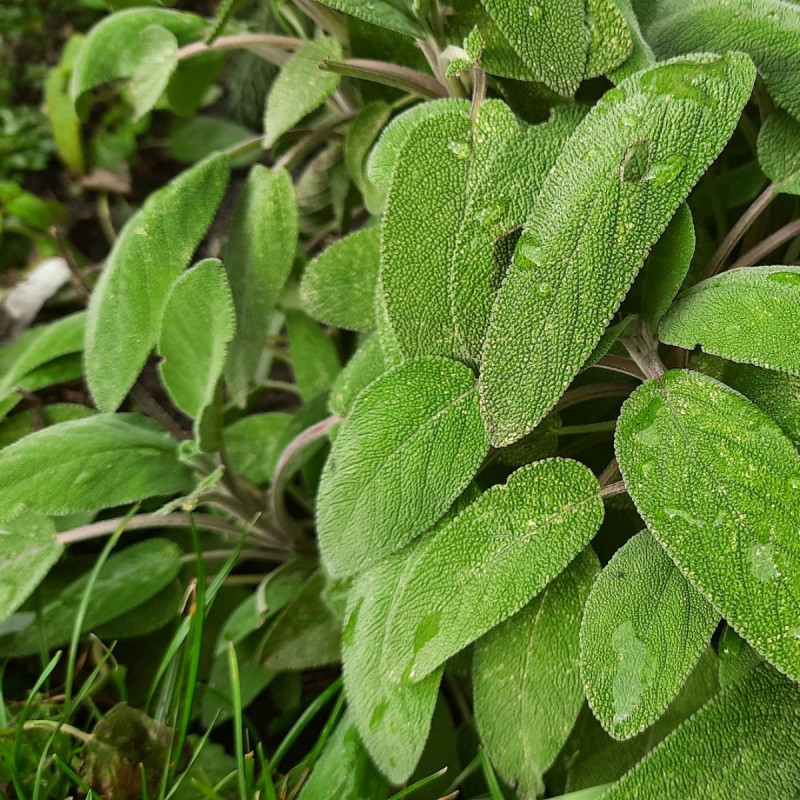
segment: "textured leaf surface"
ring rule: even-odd
[[[586,0],[586,23],[588,30],[588,49],[584,77],[589,78],[609,73],[626,61],[633,48],[632,36],[626,18],[615,0]],[[649,66],[649,62],[641,66]]]
[[[725,361],[716,357],[700,353],[692,360],[700,370],[742,393],[769,415],[796,445],[800,447],[800,378],[795,376],[746,364],[739,364]]]
[[[356,17],[366,22],[415,38],[424,38],[425,33],[419,24],[408,12],[408,5],[401,0],[371,0],[367,2],[360,0],[320,0],[326,5],[337,10]]]
[[[418,104],[396,116],[384,130],[369,156],[367,163],[367,177],[373,185],[384,192],[388,192],[399,154],[415,127],[428,118],[454,112],[469,113],[469,103],[461,99],[446,98]]]
[[[322,38],[303,45],[287,62],[272,85],[267,99],[264,121],[264,148],[270,148],[287,131],[320,106],[337,90],[341,77],[334,72],[320,70],[318,64],[325,59],[342,60],[342,47],[336,39]]]
[[[578,112],[559,112],[550,123],[534,126],[520,126],[507,106],[498,100],[483,103],[474,124],[460,109],[424,120],[414,128],[400,153],[391,186],[383,230],[381,280],[389,320],[403,352],[408,356],[436,354],[451,356],[478,364],[492,304],[507,265],[499,264],[498,241],[523,223],[550,168],[581,117]]]
[[[176,406],[195,420],[212,401],[224,366],[227,346],[234,334],[235,324],[233,301],[221,263],[216,259],[207,259],[181,275],[175,283],[166,302],[158,346],[162,359],[159,369],[162,380]]]
[[[659,382],[646,382],[627,400],[620,415],[616,437],[617,458],[629,492],[650,529],[691,582],[756,650],[790,676],[800,676],[800,604],[797,577],[800,573],[800,549],[796,531],[800,516],[800,454],[768,416],[743,396],[706,376],[686,371],[670,371]]]
[[[540,0],[535,5],[525,0],[480,0],[486,10],[519,57],[532,72],[536,79],[562,95],[573,95],[584,74],[588,45],[585,28],[585,9],[584,0]]]
[[[656,59],[649,45],[643,36],[640,25],[632,4],[631,0],[614,0],[615,5],[624,18],[628,29],[628,34],[631,41],[631,52],[627,59],[611,72],[608,76],[616,83],[655,63]]]
[[[640,732],[660,717],[674,698],[710,640],[719,618],[710,605],[688,582],[648,531],[643,531],[622,547],[604,569],[594,586],[587,602],[581,628],[581,672],[590,706],[605,729],[617,739],[626,739]]]
[[[800,123],[785,112],[778,110],[769,116],[760,129],[757,143],[759,164],[766,175],[777,184],[776,191],[800,195]]]
[[[101,412],[116,410],[135,381],[157,339],[164,306],[173,281],[187,265],[193,253],[209,226],[228,182],[229,166],[227,156],[221,154],[211,157],[181,174],[171,183],[151,195],[140,210],[128,222],[117,240],[90,300],[86,325],[85,369],[92,396]]]
[[[780,0],[728,0],[724,4],[714,0],[663,0],[657,3],[635,0],[646,38],[660,59],[685,53],[738,51],[747,53],[754,61],[770,95],[793,116],[800,117],[800,84],[794,77],[800,67],[800,10],[795,2]]]
[[[736,361],[779,370],[800,376],[800,326],[796,323],[800,317],[800,267],[782,266],[735,268],[698,284],[681,295],[662,320],[659,330],[661,341],[688,349],[700,345],[706,352]]]
[[[702,56],[662,64],[633,75],[608,92],[586,117],[567,144],[546,179],[529,224],[517,246],[514,260],[494,306],[484,351],[481,384],[482,411],[494,446],[509,444],[529,432],[558,399],[588,357],[644,261],[650,249],[692,187],[727,141],[749,96],[755,74],[749,59],[737,53],[722,57]]]
[[[343,800],[347,798],[375,798],[388,796],[391,790],[385,779],[376,769],[372,763],[358,735],[349,713],[345,712],[336,729],[332,735],[299,796],[299,800]]]
[[[543,789],[542,776],[552,763],[564,744],[583,703],[583,693],[579,672],[579,631],[583,607],[599,568],[597,557],[588,548],[535,599],[516,614],[496,627],[476,643],[473,661],[473,685],[476,722],[481,739],[497,771],[523,797],[536,797]]]
[[[304,308],[314,318],[332,326],[353,330],[370,330],[375,327],[375,310],[374,306],[377,276],[380,262],[380,228],[375,226],[360,230],[332,244],[305,269],[300,288]]]
[[[0,523],[0,623],[15,612],[39,584],[53,565],[58,561],[64,549],[57,537],[54,523],[40,513],[21,508]]]
[[[181,45],[197,39],[207,23],[204,19],[196,15],[158,8],[136,8],[109,15],[91,30],[77,55],[72,73],[70,91],[73,101],[77,101],[81,94],[98,85],[117,79],[131,78],[147,57],[147,53],[142,47],[141,33],[152,26],[161,27],[172,34]]]
[[[363,196],[366,207],[373,213],[380,213],[384,198],[381,192],[373,186],[367,174],[367,163],[370,152],[378,136],[393,114],[391,105],[383,101],[377,101],[368,104],[362,109],[348,130],[345,147],[345,158],[351,179]]]
[[[641,318],[655,331],[660,321],[669,308],[679,291],[688,272],[695,251],[696,239],[692,216],[688,206],[683,203],[678,210],[661,237],[654,245],[637,281],[641,280]]]
[[[292,178],[286,170],[272,170],[257,164],[252,169],[235,208],[228,239],[223,252],[223,262],[227,272],[236,310],[236,335],[230,345],[225,372],[226,381],[237,403],[243,406],[253,382],[269,331],[269,317],[275,308],[292,266],[298,239],[298,214]]]
[[[677,800],[703,800],[726,797],[746,797],[755,800],[783,800],[800,793],[800,767],[795,756],[800,745],[800,688],[765,664],[751,671],[744,679],[721,692],[602,796],[602,800],[635,800],[662,796]]]
[[[523,607],[572,561],[593,536],[603,519],[603,502],[597,495],[597,481],[585,465],[562,459],[551,459],[526,466],[513,473],[505,484],[492,487],[447,525],[423,539],[413,553],[402,552],[393,557],[394,577],[386,582],[384,591],[393,592],[396,585],[401,585],[401,591],[395,593],[386,626],[383,666],[394,680],[406,683],[420,681],[446,660]]]
[[[329,390],[340,368],[338,356],[335,346],[324,329],[301,311],[291,310],[286,312],[286,325],[290,346],[290,354],[295,381],[302,400],[308,401],[320,394]]]
[[[142,604],[162,590],[176,578],[181,569],[180,548],[173,542],[163,539],[150,539],[135,544],[111,556],[101,568],[89,599],[82,631],[88,632]],[[21,613],[9,619],[0,629],[0,652],[5,656],[31,655],[40,652],[44,642],[48,648],[55,648],[67,642],[71,636],[77,613],[86,591],[89,575],[85,574],[69,584],[44,604],[38,613]]]
[[[587,706],[581,714],[574,730],[560,757],[567,763],[566,789],[571,792],[610,783],[618,779],[649,753],[659,743],[719,691],[718,668],[719,662],[713,649],[708,646],[679,693],[666,711],[650,728],[630,739],[619,741],[608,735]]]
[[[394,596],[402,589],[399,583],[390,584],[397,575],[393,560],[389,559],[378,564],[358,577],[350,590],[342,640],[343,671],[349,709],[363,741],[374,761],[393,783],[403,782],[415,769],[426,743],[443,669],[439,669],[418,683],[406,686],[397,684],[390,679],[382,665],[383,644],[386,634],[385,623],[393,604]],[[408,548],[413,553],[418,545]],[[393,591],[386,591],[391,584]]]
[[[317,526],[322,555],[328,569],[334,576],[354,574],[409,542],[439,519],[468,484],[489,449],[480,419],[474,376],[466,366],[440,358],[413,359],[387,372],[362,392],[336,439],[322,475],[318,498]]]
[[[175,441],[153,422],[135,414],[102,414],[53,425],[26,437],[0,451],[0,507],[12,508],[21,503],[45,513],[60,514],[111,507],[157,495],[172,494],[191,486],[190,471],[178,461]]]
[[[348,416],[351,408],[359,393],[387,370],[379,335],[375,334],[364,341],[341,371],[334,382],[330,394],[329,405],[332,412],[344,417]]]

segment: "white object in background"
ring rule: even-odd
[[[3,327],[8,331],[3,338],[7,341],[12,341],[31,324],[46,301],[70,280],[70,271],[66,261],[60,257],[54,257],[45,260],[32,269],[26,278],[15,286],[8,294],[2,307],[2,315],[5,319]]]

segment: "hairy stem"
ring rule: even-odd
[[[338,61],[327,59],[323,60],[319,65],[321,69],[347,76],[379,83],[430,99],[435,99],[449,96],[447,90],[440,82],[426,74],[410,68],[378,60],[354,58]]]
[[[776,184],[773,182],[758,196],[729,231],[709,261],[700,279],[706,279],[718,273],[730,254],[752,224],[769,205],[776,195],[775,190]]]
[[[774,250],[784,243],[793,239],[800,234],[800,218],[787,224],[764,239],[741,256],[732,266],[732,268],[751,266],[757,264]]]
[[[640,380],[646,380],[646,375],[633,359],[611,354],[606,354],[596,362],[593,366],[606,369],[628,375],[636,378]]]
[[[563,395],[555,406],[553,410],[558,412],[587,401],[601,398],[616,397],[627,397],[637,388],[637,384],[615,383],[599,383],[582,386],[569,390]]]
[[[252,49],[263,46],[284,51],[293,51],[298,49],[306,43],[303,39],[276,34],[266,33],[240,33],[232,35],[220,37],[210,44],[201,41],[192,43],[179,48],[177,55],[179,60],[183,60],[194,57],[207,52],[234,49]]]

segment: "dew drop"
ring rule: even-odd
[[[550,284],[542,282],[538,285],[537,289],[539,294],[543,296],[546,296],[550,294],[552,290]]]
[[[650,143],[646,140],[642,139],[635,142],[626,149],[620,164],[620,180],[624,182],[631,183],[639,182],[645,179],[648,173],[650,165]]]
[[[791,285],[800,285],[800,271],[781,271],[770,274],[768,280]]]
[[[448,145],[449,150],[459,159],[465,159],[469,158],[471,151],[470,145],[463,141],[451,141]]]
[[[683,156],[678,155],[674,155],[669,157],[662,162],[653,164],[645,177],[655,187],[660,187],[668,184],[675,180],[684,168],[686,162]]]
[[[796,491],[800,490],[800,475],[792,475],[787,481],[789,488]]]
[[[532,20],[537,21],[541,20],[543,16],[543,10],[539,5],[531,4],[528,9],[528,15]]]
[[[369,725],[370,729],[375,729],[380,723],[385,715],[389,705],[389,701],[385,699],[376,705],[370,718]]]
[[[420,621],[415,632],[414,639],[414,652],[417,653],[439,633],[441,617],[441,612],[436,611],[428,614]]]
[[[780,572],[775,563],[772,552],[772,546],[767,544],[757,544],[750,547],[749,556],[751,563],[751,571],[758,581],[762,583],[772,580],[780,576]]]

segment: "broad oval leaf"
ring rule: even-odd
[[[552,764],[565,742],[576,720],[584,700],[579,671],[579,631],[583,607],[599,568],[597,558],[588,547],[570,566],[523,609],[476,642],[473,660],[473,686],[476,723],[482,741],[493,764],[505,781],[516,787],[520,797],[536,797],[543,791],[542,775]]]
[[[229,234],[223,253],[223,263],[227,273],[236,309],[236,334],[230,345],[225,371],[226,381],[237,403],[243,406],[253,385],[269,331],[269,319],[276,306],[292,267],[298,240],[298,211],[291,175],[284,169],[272,170],[261,165],[254,165],[236,205]]]
[[[374,226],[357,231],[332,244],[307,266],[300,285],[300,292],[304,307],[310,316],[327,324],[349,330],[366,331],[375,327],[375,302],[376,284],[380,259],[380,227]]]
[[[777,102],[795,117],[800,117],[800,84],[794,77],[800,67],[800,10],[795,3],[782,0],[726,0],[725,4],[714,0],[662,0],[655,4],[647,0],[635,0],[635,6],[641,17],[643,30],[647,39],[660,59],[685,53],[737,51],[747,53],[753,60],[769,92]]]
[[[800,195],[800,122],[781,110],[777,110],[768,117],[760,129],[757,143],[758,161],[763,171],[776,184],[775,191]]]
[[[101,84],[114,80],[130,78],[147,63],[148,51],[142,48],[142,33],[148,28],[159,27],[171,34],[179,44],[186,44],[198,38],[208,23],[203,18],[193,14],[158,8],[135,8],[111,14],[91,29],[78,53],[72,70],[70,92],[73,102],[77,101],[83,93]]]
[[[796,576],[800,575],[800,546],[797,535],[800,512],[800,455],[775,422],[743,396],[707,376],[687,371],[670,371],[660,381],[647,381],[624,404],[616,432],[617,458],[629,492],[650,530],[690,581],[716,609],[757,651],[793,678],[800,677],[800,593]]]
[[[687,194],[730,137],[752,87],[756,72],[746,55],[730,54],[722,57],[698,56],[660,64],[636,74],[605,94],[579,126],[546,179],[529,224],[517,246],[514,261],[494,305],[483,356],[481,383],[482,412],[494,446],[507,445],[531,431],[551,408],[589,356],[655,242]]]
[[[287,429],[292,418],[290,414],[279,412],[248,414],[226,428],[224,434],[226,452],[231,468],[236,472],[256,484],[263,484],[270,481],[283,448],[288,444]]]
[[[163,539],[149,539],[130,546],[111,556],[101,568],[91,592],[81,632],[89,632],[144,603],[171,583],[181,570],[180,549],[174,542]],[[89,578],[88,573],[72,581],[41,607],[38,614],[33,612],[19,613],[0,627],[0,654],[7,656],[24,656],[41,652],[42,647],[55,648],[69,641],[77,614],[85,595]]]
[[[103,414],[56,424],[25,437],[0,451],[0,507],[11,508],[20,503],[48,514],[67,514],[77,511],[112,507],[154,496],[174,494],[191,487],[191,471],[178,460],[176,443],[152,421],[136,414]]]
[[[40,583],[50,569],[59,560],[64,548],[57,536],[55,527],[52,521],[40,513],[21,507],[0,523],[0,623],[16,611]]]
[[[786,266],[768,266],[733,269],[702,282],[683,293],[667,312],[659,328],[659,337],[666,343],[690,349],[699,344],[706,352],[739,362],[747,363],[800,376],[800,327],[797,323],[800,313],[800,267]]]
[[[381,258],[381,283],[389,321],[405,356],[444,355],[478,364],[494,298],[507,266],[500,246],[505,236],[518,229],[528,215],[544,179],[582,115],[574,110],[555,113],[551,122],[533,126],[521,125],[503,102],[489,100],[482,105],[474,122],[458,110],[423,120],[411,132],[400,153],[393,177],[384,221]]]
[[[455,654],[519,610],[565,568],[587,544],[602,523],[604,510],[596,479],[584,464],[564,459],[550,459],[525,466],[513,473],[505,484],[492,487],[445,526],[420,540],[419,544],[392,557],[393,573],[381,591],[394,594],[386,624],[383,667],[394,680],[405,683],[420,681]],[[372,602],[379,602],[380,594],[376,593]]]
[[[136,47],[139,52],[139,60],[132,73],[130,89],[135,113],[134,121],[138,121],[154,107],[165,90],[179,62],[177,38],[169,30],[160,25],[152,25],[140,31]]]
[[[332,576],[355,574],[396,550],[427,529],[443,515],[472,478],[488,450],[488,442],[480,420],[474,375],[464,365],[441,358],[412,359],[382,375],[362,392],[338,434],[322,474],[318,497],[317,520],[319,542],[324,562]]]
[[[583,77],[587,58],[588,43],[585,26],[585,0],[539,0],[535,4],[525,0],[480,0],[500,32],[536,79],[561,95],[573,95]]]
[[[610,73],[626,61],[633,48],[633,39],[626,17],[618,6],[617,0],[586,0],[586,24],[588,31],[588,46],[584,77],[590,78]],[[649,66],[650,62],[641,66]]]
[[[756,800],[782,800],[796,796],[800,790],[800,763],[795,756],[800,743],[800,688],[764,663],[750,672],[740,681],[723,690],[602,795],[602,800],[663,797],[673,800],[709,800],[713,798],[738,797]]]
[[[216,259],[206,259],[181,275],[174,284],[165,305],[158,346],[162,359],[159,370],[163,383],[176,406],[193,419],[199,418],[203,410],[214,400],[217,384],[222,373],[228,344],[233,337],[235,326],[233,301],[221,263]]]
[[[271,148],[280,137],[309,114],[321,106],[338,88],[341,78],[337,73],[319,69],[319,63],[327,59],[342,60],[342,49],[340,43],[332,38],[321,38],[305,44],[297,50],[287,62],[272,85],[267,99],[264,117],[264,148]]]
[[[608,75],[616,84],[639,71],[648,67],[655,63],[656,59],[650,46],[645,39],[642,33],[637,16],[632,5],[632,0],[614,0],[614,4],[625,19],[631,41],[631,52],[627,59]]]
[[[397,573],[392,560],[388,558],[356,578],[349,593],[342,639],[343,672],[349,710],[365,745],[376,764],[393,783],[405,781],[416,767],[427,740],[443,670],[439,669],[417,684],[402,686],[392,681],[382,666],[382,657],[385,627],[395,594],[402,587],[394,582],[394,591],[385,591]]]
[[[599,576],[587,601],[581,628],[581,672],[590,706],[603,727],[616,739],[626,739],[642,731],[660,717],[676,696],[710,640],[719,618],[710,605],[688,582],[648,531],[642,531],[619,550]]]
[[[230,162],[225,154],[217,154],[186,171],[171,183],[151,195],[139,211],[129,220],[116,242],[90,300],[86,325],[85,370],[92,395],[100,411],[113,411],[117,409],[134,383],[157,339],[165,303],[174,280],[187,265],[194,251],[208,229],[228,182]]]

